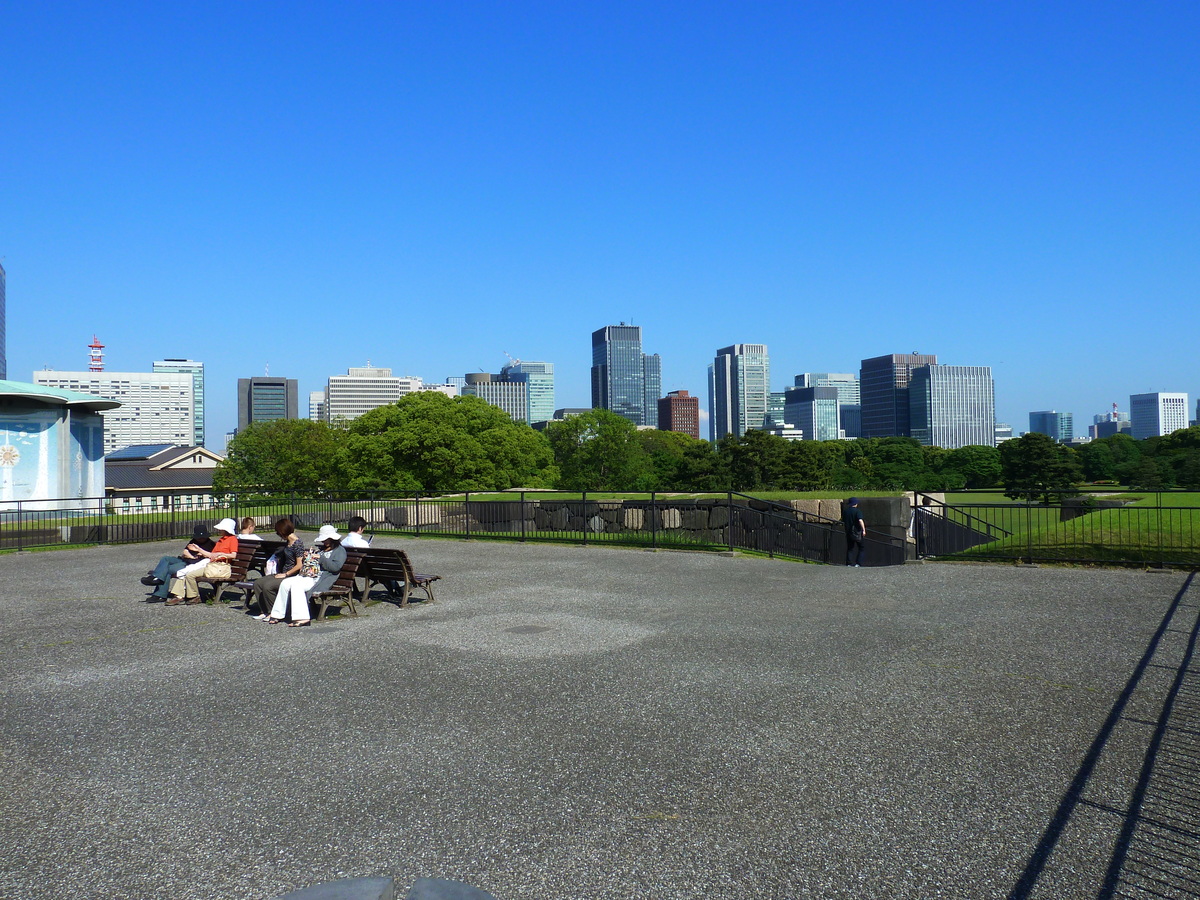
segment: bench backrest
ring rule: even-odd
[[[356,576],[365,556],[364,551],[347,549],[347,558],[338,574],[338,579],[326,590],[333,591],[347,591],[352,590]]]
[[[384,581],[403,581],[406,577],[406,571],[404,566],[403,551],[390,548],[372,548],[363,552],[363,574],[375,582]]]

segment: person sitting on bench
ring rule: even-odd
[[[141,584],[154,588],[150,596],[158,600],[167,600],[170,581],[188,566],[199,564],[198,570],[207,565],[207,559],[200,554],[199,550],[212,551],[214,544],[209,535],[209,529],[197,523],[194,528],[193,535],[179,556],[163,556],[154,569],[141,579]]]
[[[276,599],[282,580],[287,577],[299,573],[301,561],[304,554],[304,545],[296,533],[293,523],[286,517],[282,517],[275,523],[275,533],[286,543],[268,560],[268,568],[263,577],[256,580],[252,590],[253,600],[257,602],[260,611],[256,618],[265,622],[269,610]]]
[[[291,627],[308,626],[312,620],[307,598],[314,593],[328,589],[335,583],[347,557],[346,551],[341,545],[342,537],[332,525],[323,525],[313,546],[306,552],[302,561],[299,574],[283,579],[267,622],[271,624],[280,624],[290,611]]]
[[[213,579],[229,578],[231,571],[230,561],[238,556],[238,543],[236,535],[236,524],[232,518],[224,518],[213,527],[224,534],[217,542],[211,551],[199,550],[200,555],[205,558],[205,565],[201,568],[198,564],[188,567],[177,574],[171,589],[171,598],[166,601],[166,605],[177,605],[181,603],[196,604],[202,602],[197,581],[198,577]]]

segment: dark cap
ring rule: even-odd
[[[847,503],[851,506],[857,506],[859,503],[859,499],[856,497],[850,497]]]
[[[209,529],[205,526],[198,524],[194,526],[192,539],[195,541],[206,540],[209,536]]]

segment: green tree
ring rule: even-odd
[[[1116,464],[1111,447],[1104,438],[1084,445],[1079,450],[1081,466],[1085,480],[1090,481],[1101,481],[1114,480],[1116,476]]]
[[[322,422],[299,419],[280,419],[266,422],[252,423],[237,433],[229,442],[225,459],[217,467],[213,477],[214,491],[220,493],[250,490],[263,493],[292,492],[307,494],[345,487],[348,481],[345,463],[344,433]]]
[[[876,486],[882,489],[902,489],[915,486],[922,475],[926,474],[925,458],[922,445],[914,439],[904,437],[871,438],[861,442],[866,456],[871,462]]]
[[[1001,472],[1001,459],[1000,452],[996,447],[980,445],[969,445],[949,451],[941,470],[956,472],[963,476],[963,486],[969,489],[977,489],[994,487],[999,483]]]
[[[1075,496],[1082,474],[1075,451],[1056,442],[1048,434],[1028,433],[1017,439],[1005,441],[1000,447],[1001,467],[1001,479],[1005,489],[1005,495],[1013,499],[1041,500],[1048,503],[1054,497]]]
[[[650,473],[637,478],[640,490],[702,491],[723,489],[728,481],[722,475],[717,456],[711,444],[682,433],[652,429],[636,431],[639,441],[649,457]]]
[[[575,491],[622,491],[637,490],[639,484],[646,485],[653,479],[651,459],[638,436],[636,425],[623,417],[605,409],[595,409],[548,425],[546,433],[558,470],[558,487]]]
[[[732,489],[737,491],[778,490],[786,476],[787,466],[788,441],[763,430],[751,429],[739,438],[728,433],[718,441],[718,453],[728,467]]]
[[[513,487],[551,487],[555,476],[551,451],[545,436],[480,398],[469,396],[451,398],[434,391],[407,394],[396,403],[374,409],[348,423],[346,448],[353,489],[386,489],[428,494],[452,491],[504,490]]]

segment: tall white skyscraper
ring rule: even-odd
[[[709,422],[710,440],[715,441],[727,434],[742,435],[748,430],[762,428],[769,404],[770,367],[766,344],[736,344],[718,350],[713,365],[709,367]]]
[[[204,363],[186,359],[167,359],[154,362],[152,368],[153,372],[191,374],[193,378],[194,431],[193,444],[201,446],[205,445],[205,386]]]
[[[486,373],[468,373],[465,378],[466,383],[461,392],[463,396],[475,396],[501,409],[518,422],[529,422],[529,387],[526,376],[520,373],[512,373],[511,377]]]
[[[1174,431],[1188,427],[1188,393],[1172,393],[1155,392],[1130,395],[1131,434],[1133,438],[1139,440],[1154,436],[1168,435]]]
[[[121,407],[100,412],[104,419],[104,454],[130,446],[160,444],[193,446],[195,437],[193,375],[189,373],[164,372],[142,373],[131,372],[42,370],[34,373],[34,383],[93,395],[121,402]]]
[[[924,445],[952,449],[974,445],[995,446],[995,415],[994,386],[990,366],[955,366],[931,364],[913,368],[908,385],[908,418],[912,437]]]
[[[395,402],[407,393],[422,390],[423,380],[414,376],[393,377],[391,368],[366,366],[349,368],[346,376],[330,376],[325,393],[325,408],[329,423],[347,422],[375,408]]]

